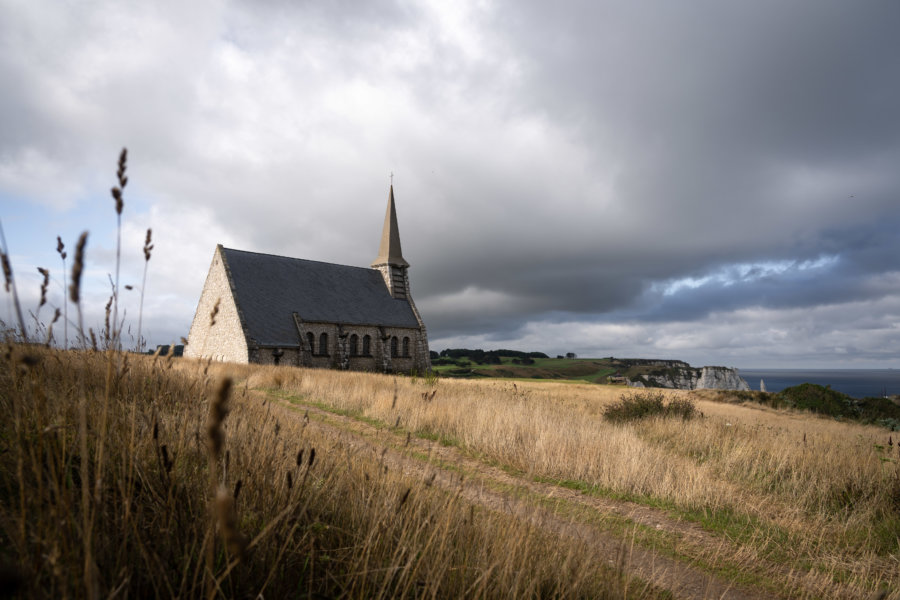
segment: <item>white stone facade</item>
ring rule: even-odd
[[[197,358],[209,358],[216,361],[243,363],[249,362],[249,357],[247,340],[226,269],[226,264],[222,256],[222,247],[218,246],[214,255],[190,330],[183,356]],[[211,314],[217,302],[219,307],[213,321]]]

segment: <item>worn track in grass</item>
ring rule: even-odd
[[[734,542],[706,531],[698,524],[674,518],[664,510],[629,502],[589,495],[563,486],[535,481],[526,474],[515,474],[479,459],[462,449],[411,435],[404,430],[329,410],[314,402],[268,394],[268,398],[277,400],[310,416],[310,425],[358,452],[370,452],[389,465],[441,488],[461,493],[467,500],[486,509],[507,512],[556,534],[585,540],[599,549],[613,567],[622,565],[621,556],[625,552],[624,567],[627,573],[653,585],[671,591],[676,598],[703,599],[745,599],[791,597],[817,597],[821,579],[754,557],[755,572],[742,571],[743,565],[733,565],[731,572],[744,583],[736,583],[702,565],[719,562],[719,573],[729,570],[717,559],[727,548],[732,554]],[[830,595],[849,598],[862,597],[853,587],[839,591],[831,584]],[[655,535],[669,540],[656,549],[652,548]]]

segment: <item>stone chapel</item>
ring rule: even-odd
[[[378,256],[368,269],[231,249],[217,245],[189,334],[184,356],[230,362],[273,364],[404,373],[429,371],[431,367],[426,329],[410,294],[407,262],[402,255],[393,191],[391,185]]]

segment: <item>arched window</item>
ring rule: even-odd
[[[315,356],[315,335],[311,332],[306,333],[310,354]]]
[[[403,357],[410,357],[410,337],[404,337],[402,343],[402,353]]]
[[[371,354],[370,346],[371,342],[371,338],[370,335],[366,335],[363,337],[362,348],[362,356],[370,356]]]
[[[398,338],[395,336],[391,338],[390,349],[391,357],[398,357]]]
[[[321,333],[319,340],[319,354],[324,356],[328,356],[328,337],[327,333]]]
[[[349,342],[349,352],[351,357],[358,356],[358,345],[359,339],[357,334],[351,334]]]

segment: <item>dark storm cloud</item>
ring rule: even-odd
[[[523,56],[525,76],[519,93],[522,103],[550,115],[595,157],[600,169],[605,159],[616,164],[611,210],[557,216],[541,222],[555,239],[550,249],[536,235],[516,236],[516,217],[491,229],[473,223],[483,240],[464,262],[466,269],[445,263],[439,273],[455,273],[433,289],[447,290],[458,280],[530,300],[509,308],[501,322],[510,325],[560,312],[591,321],[616,312],[655,320],[700,320],[712,312],[755,306],[786,308],[853,301],[873,293],[867,283],[881,271],[894,272],[900,244],[896,235],[900,180],[894,167],[900,157],[900,120],[894,117],[900,101],[900,67],[895,29],[900,22],[900,7],[884,3],[862,11],[842,3],[746,3],[738,5],[699,2],[684,6],[586,4],[575,12],[540,3],[509,6],[497,13],[510,44]],[[662,297],[651,292],[654,282],[702,276],[733,264],[812,260],[821,255],[841,256],[839,263],[807,273],[793,272],[726,285],[713,283]],[[571,205],[572,198],[547,198],[540,187],[511,207],[521,214],[547,201]],[[464,321],[461,314],[444,313],[437,330]],[[516,260],[494,257],[509,245],[521,250]],[[427,295],[432,285],[427,275],[419,280]],[[471,334],[484,324],[463,329]]]

